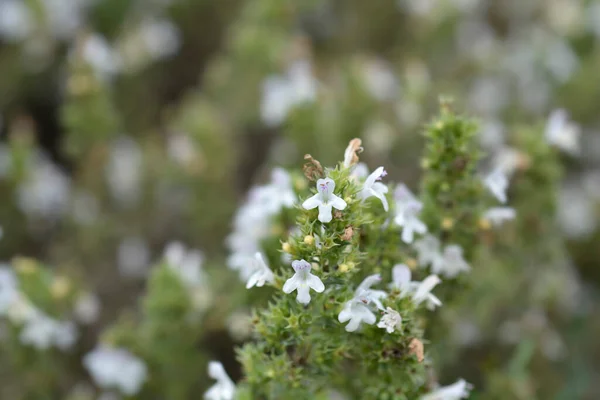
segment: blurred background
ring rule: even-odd
[[[498,321],[481,323],[475,315],[462,325],[454,343],[462,350],[442,365],[482,389],[474,398],[507,399],[600,399],[600,363],[598,290],[600,279],[600,1],[594,0],[69,0],[0,0],[0,261],[14,264],[35,258],[52,276],[48,291],[56,290],[56,277],[68,276],[72,285],[91,297],[78,340],[61,377],[47,382],[46,395],[28,392],[27,385],[12,376],[16,368],[0,359],[0,398],[95,398],[103,392],[94,386],[79,360],[114,322],[136,320],[152,268],[162,259],[165,248],[176,241],[202,252],[201,260],[212,281],[205,294],[211,298],[195,345],[210,359],[221,359],[234,378],[240,378],[233,347],[248,339],[249,309],[265,299],[249,297],[235,273],[226,268],[226,238],[232,230],[234,215],[251,187],[268,181],[272,167],[298,168],[307,152],[328,166],[340,160],[350,138],[361,137],[366,150],[360,158],[372,166],[385,165],[393,180],[418,187],[423,126],[437,112],[439,95],[453,96],[457,109],[479,120],[481,147],[489,154],[504,154],[524,130],[534,130],[543,136],[549,115],[558,108],[568,112],[575,142],[563,143],[560,161],[565,171],[555,192],[556,214],[544,216],[556,222],[556,233],[565,239],[568,262],[557,282],[579,301],[558,312],[554,306],[512,298]],[[542,344],[536,357],[528,346],[520,349],[518,333],[531,328]],[[204,363],[195,370],[197,390],[207,386]],[[550,276],[541,264],[531,279],[536,282]],[[508,343],[517,350],[508,361],[500,357]],[[154,393],[143,398],[198,398]],[[7,337],[10,327],[0,322],[0,338]],[[224,296],[222,289],[234,287],[239,294]],[[504,333],[492,339],[491,328]]]

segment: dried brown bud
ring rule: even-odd
[[[339,219],[341,219],[343,215],[343,213],[341,211],[337,210],[336,209],[333,213],[334,218]]]
[[[344,167],[347,168],[357,163],[358,163],[359,159],[358,154],[362,152],[363,148],[361,146],[362,142],[359,138],[355,138],[350,141],[348,146],[345,151],[344,156]]]
[[[314,181],[325,177],[324,170],[322,166],[319,161],[313,158],[310,154],[305,154],[304,159],[308,161],[304,164],[303,169],[304,174],[309,180]]]
[[[341,235],[341,239],[345,241],[349,241],[352,239],[354,232],[353,228],[352,226],[348,226],[344,229],[344,233]]]
[[[424,347],[422,342],[418,339],[417,338],[413,338],[410,343],[409,346],[409,354],[415,355],[418,361],[419,362],[423,362],[424,358]]]

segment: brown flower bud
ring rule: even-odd
[[[324,170],[322,166],[319,161],[313,158],[310,154],[305,154],[304,159],[308,161],[304,164],[303,169],[304,174],[309,180],[314,181],[325,177]]]
[[[355,138],[350,141],[348,146],[345,151],[344,156],[344,167],[348,168],[353,165],[357,164],[359,160],[358,154],[362,152],[363,148],[361,146],[362,142],[359,138]]]
[[[418,362],[423,362],[424,358],[424,348],[423,344],[419,339],[415,338],[413,338],[410,343],[409,346],[409,354],[417,356],[416,357]]]
[[[348,226],[344,229],[344,233],[341,235],[341,239],[345,241],[349,241],[352,239],[354,232],[353,228],[352,226]]]

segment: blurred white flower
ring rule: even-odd
[[[119,71],[121,64],[119,57],[104,37],[99,34],[91,34],[85,38],[82,49],[82,58],[102,77],[107,77]]]
[[[434,295],[431,292],[435,286],[442,282],[437,275],[430,275],[421,282],[415,282],[416,286],[415,292],[412,296],[414,302],[418,305],[426,301],[426,305],[429,310],[433,310],[439,306],[443,303]]]
[[[179,164],[180,166],[185,167],[190,165],[198,158],[198,152],[196,151],[195,144],[188,134],[178,132],[180,133],[169,134],[167,140],[167,150],[169,157]]]
[[[549,117],[547,123],[545,133],[546,140],[551,144],[572,155],[580,155],[580,141],[581,130],[578,125],[570,121],[567,112],[564,110],[560,109],[552,112]]]
[[[141,237],[130,237],[123,239],[119,245],[117,253],[117,264],[120,272],[124,277],[141,278],[146,276],[148,272],[150,260],[150,250],[147,243]]]
[[[315,100],[317,91],[317,82],[312,74],[310,62],[303,60],[292,63],[285,76],[272,76],[265,79],[263,86],[262,97],[260,107],[261,118],[266,125],[271,127],[279,125],[285,120],[290,110],[300,104],[312,102]]]
[[[62,350],[69,350],[74,344],[78,335],[77,329],[74,323],[70,321],[58,321],[37,310],[25,323],[20,333],[19,339],[21,343],[32,346],[39,350],[46,350],[53,346]]]
[[[95,294],[91,293],[83,293],[76,299],[73,310],[76,320],[82,324],[91,324],[95,322],[98,318],[100,313],[101,305],[99,298]]]
[[[515,219],[516,215],[516,211],[510,207],[494,207],[484,211],[483,218],[490,222],[492,225],[497,226],[502,225],[504,222]]]
[[[507,199],[506,192],[507,191],[509,182],[507,177],[503,171],[497,168],[484,179],[484,184],[497,199],[502,203],[506,203]]]
[[[591,235],[595,230],[597,226],[597,219],[595,214],[594,205],[586,192],[577,185],[573,183],[569,183],[562,188],[559,194],[558,201],[558,209],[557,207],[559,225],[566,236],[573,239],[582,238]]]
[[[422,204],[404,184],[400,184],[396,189],[394,193],[394,197],[396,206],[396,214],[394,220],[395,223],[403,228],[401,238],[406,243],[413,243],[415,233],[424,234],[427,232],[427,226],[417,217],[422,208]]]
[[[389,101],[395,99],[398,95],[399,87],[397,79],[388,63],[380,59],[371,59],[364,63],[362,70],[363,78],[365,86],[370,95],[378,101]]]
[[[286,281],[282,289],[284,293],[288,294],[297,289],[297,301],[302,304],[309,304],[311,299],[310,294],[310,289],[312,289],[318,293],[322,293],[326,288],[320,278],[310,272],[312,267],[306,260],[294,260],[292,264],[295,274]]]
[[[204,395],[204,400],[233,400],[235,395],[236,388],[234,382],[230,379],[221,363],[212,360],[208,365],[208,375],[217,381],[214,385],[210,387]]]
[[[388,192],[388,187],[384,184],[379,181],[388,174],[383,167],[379,167],[372,173],[368,176],[364,184],[360,193],[359,192],[359,197],[364,200],[372,196],[374,196],[381,200],[385,211],[387,212],[389,208],[388,203],[386,196]]]
[[[393,333],[396,329],[397,330],[401,329],[402,318],[398,312],[389,307],[387,307],[382,317],[377,325],[377,327],[384,329],[389,333]]]
[[[135,396],[140,390],[147,378],[147,368],[143,361],[136,357],[125,349],[119,349],[104,347],[98,347],[84,357],[83,362],[84,365],[98,386],[104,389],[117,389],[123,394],[129,396]]]
[[[462,379],[451,385],[442,387],[437,389],[432,392],[425,395],[420,400],[457,400],[465,398],[468,398],[472,389],[472,385]]]
[[[335,188],[335,182],[331,178],[319,179],[316,184],[318,193],[309,198],[303,202],[302,207],[309,210],[319,207],[319,211],[318,220],[324,223],[329,223],[332,219],[332,208],[340,210],[344,210],[347,205],[345,201],[333,193]]]
[[[0,2],[0,37],[8,41],[19,41],[25,39],[31,32],[34,25],[33,17],[27,5],[27,3],[21,0],[4,0]]]
[[[409,294],[415,287],[412,281],[412,273],[410,269],[407,265],[403,264],[396,264],[392,269],[392,283],[390,284],[390,288],[399,290],[402,297]]]
[[[169,267],[177,273],[185,285],[191,288],[194,288],[202,284],[204,280],[202,266],[204,260],[204,256],[200,250],[186,250],[185,246],[181,243],[176,241],[168,244],[164,253],[164,257]]]
[[[68,211],[69,196],[70,190],[70,179],[59,168],[42,155],[37,155],[32,163],[27,177],[23,183],[17,189],[18,203],[22,211],[33,217],[58,218]]]
[[[554,38],[549,44],[546,50],[546,66],[548,69],[560,83],[564,83],[569,80],[576,71],[579,66],[579,60],[576,54],[567,42],[561,38]]]
[[[439,239],[431,235],[427,235],[422,238],[416,241],[413,246],[417,250],[418,256],[418,261],[420,266],[424,267],[433,263],[440,257],[440,251],[441,245]]]
[[[447,245],[444,249],[440,257],[436,257],[432,264],[431,269],[434,274],[439,274],[449,278],[453,278],[464,272],[469,272],[471,268],[468,263],[464,260],[462,247],[456,245]]]
[[[258,287],[262,287],[266,283],[272,284],[274,281],[274,275],[270,268],[266,264],[260,252],[256,252],[254,260],[252,267],[251,267],[254,271],[251,276],[250,276],[246,285],[246,288],[249,289],[255,286]]]

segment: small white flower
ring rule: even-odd
[[[308,210],[318,207],[319,211],[318,220],[324,223],[329,223],[332,219],[332,208],[343,210],[346,208],[347,204],[344,200],[334,194],[335,182],[329,178],[324,179],[319,179],[317,182],[317,187],[318,193],[303,202],[302,207]]]
[[[412,297],[414,302],[418,305],[422,303],[422,302],[426,302],[427,308],[431,310],[435,309],[435,307],[440,306],[442,303],[436,296],[431,293],[431,290],[442,281],[440,279],[437,275],[431,275],[419,283]]]
[[[345,303],[345,306],[338,316],[338,319],[341,324],[350,321],[344,329],[349,332],[353,332],[357,330],[362,322],[371,325],[376,322],[376,315],[369,309],[370,298],[358,296]]]
[[[249,289],[255,286],[260,287],[264,286],[265,283],[270,283],[271,285],[274,281],[274,275],[270,268],[266,264],[260,252],[256,252],[252,265],[253,272],[251,276],[250,276],[246,285],[246,288]]]
[[[393,267],[392,272],[392,282],[390,285],[391,288],[400,290],[401,296],[405,296],[416,287],[411,280],[412,276],[412,272],[408,266],[404,264],[398,264]]]
[[[463,272],[467,272],[471,269],[468,263],[464,260],[462,247],[456,245],[449,245],[445,247],[441,257],[437,257],[432,264],[432,272],[435,274],[440,274],[448,278],[453,278]]]
[[[185,247],[179,242],[170,242],[166,248],[164,254],[165,260],[170,268],[177,272],[183,282],[190,287],[195,287],[199,285],[203,279],[202,264],[204,260],[203,254],[198,250],[194,250],[186,251]]]
[[[422,204],[404,184],[400,184],[396,189],[394,195],[396,210],[395,223],[403,228],[401,239],[406,243],[413,243],[415,233],[424,234],[427,232],[427,227],[423,222],[419,220],[417,216],[420,212],[423,206]]]
[[[77,330],[74,324],[69,321],[61,322],[53,319],[37,310],[26,322],[20,334],[19,338],[21,342],[26,345],[30,345],[39,350],[46,350],[53,346],[62,350],[66,350],[72,347],[77,338]]]
[[[516,212],[513,208],[509,207],[495,207],[489,209],[484,213],[483,218],[489,221],[492,225],[497,226],[502,225],[505,221],[512,220],[516,217]]]
[[[378,274],[374,274],[365,278],[362,283],[358,286],[352,299],[346,302],[344,307],[338,316],[339,322],[343,323],[350,321],[346,326],[346,331],[351,332],[356,331],[363,322],[370,325],[375,324],[376,317],[369,307],[370,304],[375,304],[378,309],[384,309],[381,300],[388,295],[384,291],[371,289],[371,286],[381,281],[381,276]]]
[[[578,155],[580,152],[580,145],[579,141],[581,133],[581,130],[579,126],[569,121],[567,111],[560,109],[552,112],[548,119],[545,132],[545,139],[551,144],[572,155]]]
[[[260,107],[261,117],[264,123],[269,126],[276,126],[284,122],[291,109],[300,104],[307,103],[314,101],[317,93],[317,82],[312,73],[312,69],[309,62],[302,60],[292,64],[288,70],[286,76],[272,76],[267,78],[263,85],[262,98]]]
[[[236,389],[234,383],[227,374],[221,362],[211,361],[208,365],[208,375],[217,381],[214,385],[210,387],[204,395],[204,400],[233,400]]]
[[[292,278],[288,279],[283,286],[283,292],[288,294],[297,289],[297,301],[302,304],[309,304],[311,299],[310,294],[310,289],[314,290],[318,293],[322,293],[325,288],[323,282],[315,275],[310,273],[311,267],[310,263],[304,260],[296,260],[291,263],[295,273]]]
[[[382,317],[377,325],[377,327],[385,329],[389,333],[393,333],[397,329],[399,330],[401,327],[402,319],[399,313],[391,308],[387,307]]]
[[[274,213],[278,212],[283,208],[289,208],[293,207],[297,200],[297,197],[293,190],[291,178],[288,172],[282,168],[274,168],[271,174],[271,183],[269,186],[271,190],[271,194],[274,207],[275,208]]]
[[[424,267],[433,263],[440,257],[440,241],[435,237],[431,235],[427,235],[414,243],[413,247],[417,250],[418,256],[418,261],[420,266]]]
[[[355,296],[361,296],[369,299],[369,301],[374,303],[379,309],[383,309],[383,306],[380,300],[386,298],[387,294],[385,291],[372,289],[370,288],[375,284],[380,283],[382,279],[379,274],[373,274],[365,278],[357,288],[355,292]]]
[[[420,400],[457,400],[469,397],[470,392],[472,389],[472,385],[468,383],[465,380],[461,379],[455,383],[451,385],[442,387],[434,391],[423,396]]]
[[[381,200],[385,211],[388,211],[389,208],[387,199],[385,195],[388,193],[388,188],[384,183],[378,182],[381,178],[386,176],[387,172],[385,171],[384,167],[378,167],[373,173],[369,175],[364,184],[359,196],[363,200],[364,200],[372,196],[374,196]]]
[[[484,179],[484,184],[497,199],[502,203],[506,203],[507,199],[506,192],[509,182],[507,177],[501,169],[497,168]]]
[[[84,357],[83,363],[97,385],[104,389],[117,389],[122,393],[128,396],[133,396],[139,392],[147,377],[147,368],[143,361],[139,359],[125,349],[116,349],[100,347],[95,349]]]
[[[401,236],[402,241],[409,244],[413,242],[415,233],[424,234],[427,232],[427,227],[417,216],[420,212],[422,208],[422,203],[418,202],[405,205],[403,212],[397,214],[394,220],[396,224],[403,228]]]

